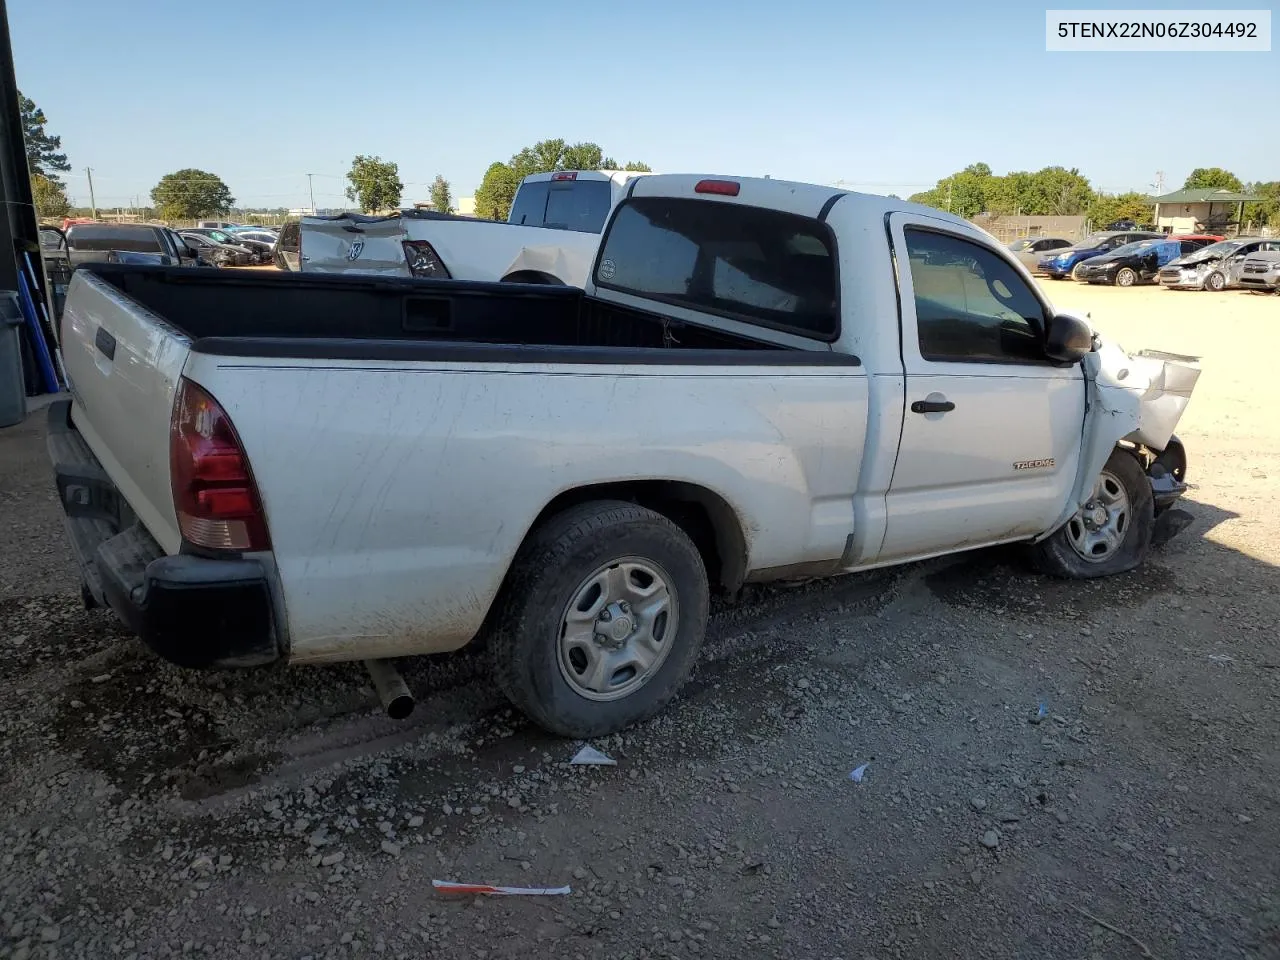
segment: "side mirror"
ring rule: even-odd
[[[1070,314],[1057,314],[1050,319],[1046,335],[1044,352],[1050,360],[1067,364],[1076,364],[1093,349],[1093,330],[1087,322]]]

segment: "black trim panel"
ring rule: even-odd
[[[462,363],[583,364],[674,366],[778,366],[861,367],[861,360],[853,355],[826,350],[755,349],[749,350],[685,349],[661,347],[611,347],[402,340],[371,340],[351,338],[267,338],[211,337],[195,340],[191,349],[207,355],[233,357]]]
[[[825,223],[828,215],[830,211],[838,201],[848,194],[842,192],[831,196],[823,205],[818,215],[817,219]]]

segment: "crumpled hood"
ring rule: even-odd
[[[1123,440],[1143,444],[1155,452],[1163,451],[1171,439],[1201,372],[1199,358],[1152,350],[1129,354],[1113,341],[1095,335],[1096,349],[1085,357],[1082,363],[1086,379],[1088,403],[1077,475],[1072,496],[1051,530],[1055,530],[1068,520],[1092,493],[1097,477],[1118,443]]]
[[[1118,438],[1141,443],[1157,451],[1162,450],[1168,443],[1186,407],[1201,372],[1199,358],[1155,350],[1144,350],[1129,355],[1115,341],[1099,338],[1101,342],[1096,354],[1097,370],[1093,378],[1100,405],[1109,413],[1132,427]]]

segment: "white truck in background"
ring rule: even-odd
[[[584,286],[609,212],[640,173],[625,171],[559,171],[529,175],[519,185],[506,222],[420,210],[405,210],[383,217],[349,214],[327,217],[305,217],[301,220],[298,265],[300,272],[354,274]]]
[[[733,593],[745,582],[832,576],[1003,543],[1023,543],[1046,572],[1083,579],[1133,570],[1146,557],[1158,517],[1186,489],[1186,453],[1173,432],[1200,373],[1195,358],[1123,351],[1052,305],[1011,253],[962,218],[914,204],[808,184],[681,175],[638,179],[614,211],[585,287],[85,264],[73,275],[59,336],[73,399],[51,406],[47,444],[89,601],[107,604],[161,656],[187,667],[366,660],[390,713],[387,659],[454,650],[484,634],[500,688],[544,728],[575,738],[610,734],[659,711],[695,667],[713,588]]]

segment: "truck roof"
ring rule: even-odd
[[[563,170],[530,174],[523,178],[522,182],[543,182],[555,179],[563,179],[609,181],[619,185],[623,185],[633,178],[651,176],[655,174],[639,171],[605,170]]]
[[[687,197],[730,202],[775,209],[811,217],[820,217],[839,201],[846,207],[856,207],[858,214],[874,216],[895,212],[910,212],[922,214],[972,230],[980,228],[960,217],[935,208],[890,197],[855,192],[828,186],[769,178],[743,177],[709,174],[655,174],[633,182],[627,194],[633,197]],[[699,189],[700,184],[711,184]]]

